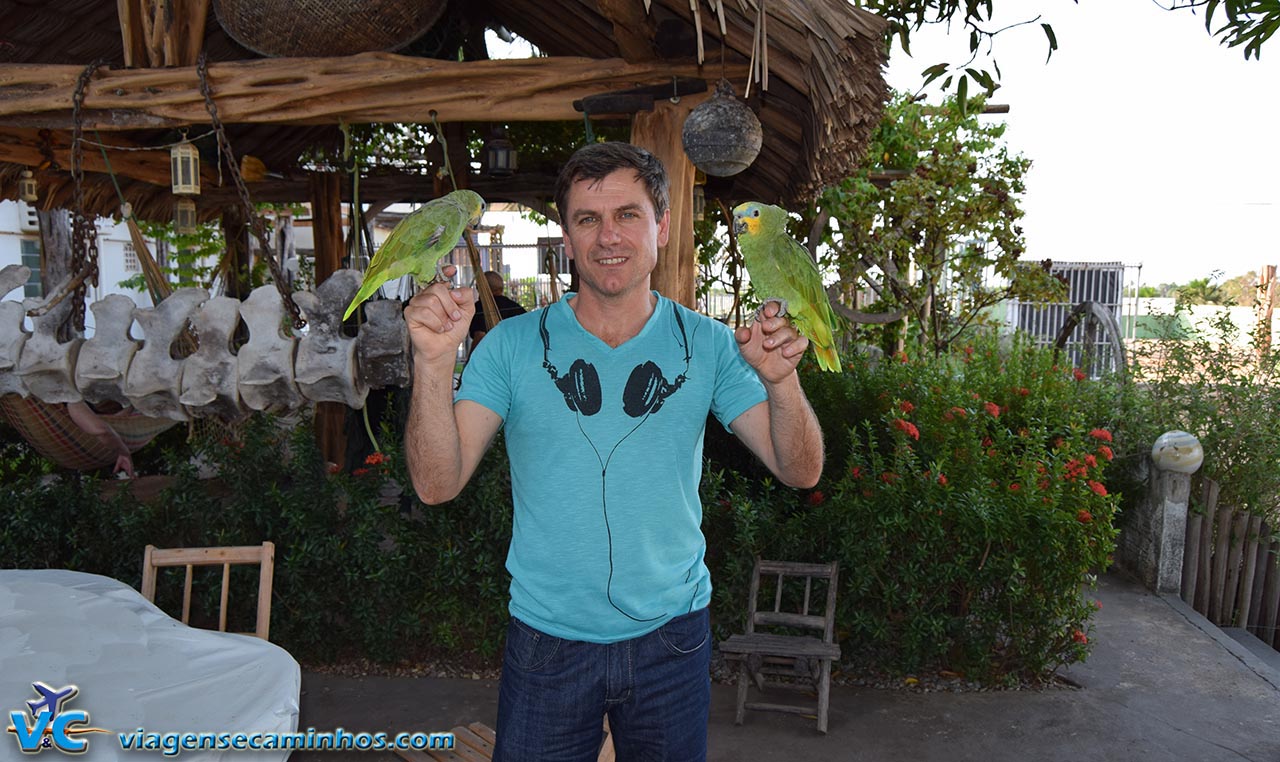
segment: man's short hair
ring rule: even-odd
[[[629,143],[617,142],[592,143],[576,151],[561,169],[555,185],[555,200],[562,225],[566,224],[569,191],[574,183],[583,180],[598,181],[620,169],[633,169],[647,190],[657,218],[661,218],[669,207],[669,181],[667,173],[660,160],[647,150]]]

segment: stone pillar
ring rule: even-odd
[[[1153,465],[1150,469],[1148,494],[1143,502],[1131,510],[1119,539],[1118,555],[1121,565],[1135,574],[1148,589],[1158,593],[1180,594],[1190,489],[1191,474],[1165,470]]]

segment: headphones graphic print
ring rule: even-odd
[[[652,416],[661,409],[665,401],[679,390],[686,381],[692,355],[692,351],[678,307],[673,303],[672,313],[679,335],[677,340],[684,353],[684,369],[673,381],[668,381],[657,364],[650,359],[634,367],[622,391],[622,409],[630,418],[637,419],[636,424],[604,455],[583,427],[581,418],[598,414],[603,407],[603,395],[597,370],[592,364],[581,358],[574,359],[564,377],[560,375],[556,366],[550,362],[550,337],[546,325],[549,308],[543,308],[538,329],[544,350],[542,365],[561,394],[567,407],[577,414],[579,430],[596,455],[601,467],[601,504],[608,545],[609,574],[606,586],[606,596],[611,606],[621,614],[634,621],[641,622],[653,621],[666,616],[665,612],[651,617],[638,617],[618,606],[611,593],[614,570],[612,532],[608,515],[606,486],[608,466],[616,450]]]

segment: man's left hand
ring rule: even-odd
[[[779,305],[771,300],[764,305],[750,324],[735,330],[735,336],[740,350],[746,360],[766,383],[779,383],[793,373],[808,346],[808,339],[800,335],[790,321],[784,317],[778,315]]]

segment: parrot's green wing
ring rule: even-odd
[[[834,332],[835,318],[822,282],[821,272],[805,247],[783,232],[774,245],[778,251],[778,267],[789,288],[798,297],[798,303],[789,303],[789,313],[797,328],[812,342],[819,365],[823,370],[841,371],[841,364],[835,348]]]
[[[765,299],[781,298],[787,302],[787,313],[795,326],[812,344],[820,367],[825,370],[840,372],[841,366],[834,339],[835,318],[823,285],[820,271],[807,250],[786,233],[786,210],[756,202],[748,202],[735,209],[735,219],[740,222],[739,244],[754,288]]]
[[[401,220],[376,253],[365,273],[359,290],[346,311],[344,320],[350,317],[358,306],[373,295],[386,282],[411,274],[422,282],[434,277],[438,261],[454,247],[469,222],[478,219],[484,208],[484,201],[472,191],[456,191],[430,202]]]

